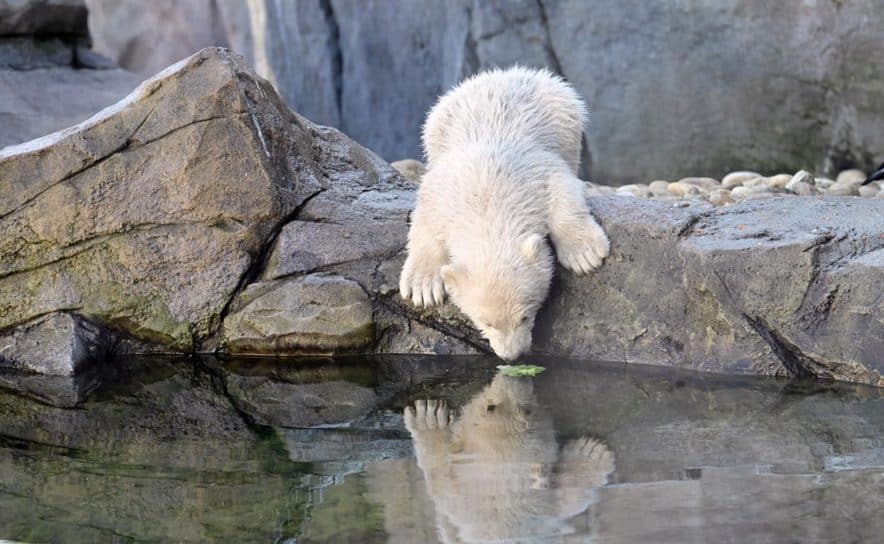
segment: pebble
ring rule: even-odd
[[[834,180],[827,178],[821,177],[819,178],[815,178],[814,185],[820,190],[825,190],[832,186],[835,182]]]
[[[731,192],[725,189],[718,189],[711,192],[709,196],[709,202],[716,206],[725,206],[734,203],[735,199],[731,196]]]
[[[759,173],[750,171],[736,171],[728,174],[722,179],[721,184],[722,188],[727,189],[731,189],[737,186],[743,185],[745,180],[757,178],[763,176]]]
[[[788,182],[792,179],[792,175],[788,174],[779,174],[768,178],[768,184],[771,189],[780,190],[780,191],[785,190]]]
[[[808,171],[801,170],[795,174],[785,186],[786,190],[802,196],[808,196],[816,194],[815,181],[812,175]]]
[[[748,179],[743,182],[743,187],[753,188],[761,186],[767,187],[769,184],[768,178],[762,177],[755,177],[757,178]]]
[[[681,208],[700,206],[727,206],[743,200],[769,198],[785,192],[801,196],[836,196],[851,195],[866,198],[884,198],[884,180],[878,180],[862,187],[866,174],[857,168],[839,172],[835,180],[823,177],[815,178],[810,172],[802,170],[793,175],[784,173],[768,177],[753,171],[736,171],[728,174],[720,181],[706,177],[687,177],[675,182],[655,180],[647,184],[632,184],[615,187],[586,182],[586,196],[596,196],[619,194],[642,198],[649,198]]]
[[[858,186],[867,178],[867,174],[861,170],[857,169],[848,169],[840,172],[836,178],[835,183],[847,186],[853,185]]]
[[[719,181],[715,179],[706,177],[689,177],[681,179],[678,183],[688,184],[700,188],[703,192],[707,193],[722,187]]]
[[[739,186],[731,190],[731,194],[733,198],[738,199],[743,199],[756,194],[766,194],[772,196],[769,192],[767,187],[762,185],[753,187]]]
[[[869,184],[871,185],[860,186],[858,190],[859,196],[867,198],[875,197],[880,192],[881,192],[879,187],[873,184]]]
[[[665,196],[670,194],[668,190],[669,182],[661,180],[655,180],[650,183],[648,187],[651,192],[656,196]]]
[[[630,184],[621,186],[616,189],[616,193],[620,194],[624,194],[641,198],[651,198],[653,195],[648,186],[639,184]]]
[[[705,192],[701,188],[690,184],[679,182],[670,183],[667,190],[671,193],[681,197],[691,196],[695,196]]]
[[[413,159],[404,159],[390,163],[391,166],[405,178],[415,184],[419,184],[421,176],[425,173],[426,169],[425,165],[420,161]]]

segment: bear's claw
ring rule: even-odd
[[[417,400],[414,407],[406,407],[404,413],[404,421],[407,429],[411,432],[435,429],[446,429],[450,424],[452,419],[446,400]]]
[[[403,299],[410,300],[417,307],[428,307],[442,303],[445,299],[445,289],[441,276],[438,272],[434,273],[426,273],[420,274],[406,263],[400,279],[400,293]]]
[[[577,274],[584,274],[599,268],[605,258],[609,255],[610,243],[607,236],[598,224],[592,221],[582,233],[570,240],[560,239],[555,245],[558,259],[565,268]]]

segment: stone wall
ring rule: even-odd
[[[485,67],[517,63],[547,67],[567,77],[587,99],[592,114],[586,133],[585,167],[592,181],[613,184],[671,180],[690,175],[719,177],[739,167],[771,174],[804,168],[828,175],[851,165],[867,169],[884,157],[884,57],[875,53],[884,49],[883,14],[879,0],[786,2],[747,0],[650,2],[611,0],[435,0],[423,3],[406,0],[321,0],[297,2],[221,0],[141,1],[89,0],[91,29],[98,49],[146,76],[206,45],[232,46],[273,83],[290,106],[315,122],[337,127],[388,160],[419,156],[419,127],[434,98],[465,76]]]

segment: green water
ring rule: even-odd
[[[194,360],[138,359],[115,363],[78,379],[40,377],[8,372],[0,373],[0,539],[22,542],[491,542],[879,542],[884,530],[884,399],[881,390],[840,385],[731,378],[615,364],[536,360],[547,369],[534,378],[495,377],[497,361],[489,358],[387,357],[343,360]]]

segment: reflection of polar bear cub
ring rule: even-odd
[[[574,440],[559,448],[550,416],[536,401],[531,380],[499,375],[464,407],[459,418],[453,418],[444,402],[418,401],[414,409],[405,408],[405,423],[412,435],[418,464],[424,474],[430,496],[434,503],[440,531],[445,542],[495,542],[537,538],[541,539],[572,533],[574,529],[568,520],[586,510],[594,500],[595,489],[605,484],[614,467],[613,453],[601,442],[589,437]]]
[[[581,143],[581,133],[586,114],[582,100],[566,82],[546,71],[518,68],[483,73],[465,81],[441,98],[429,114],[422,134],[428,164],[419,189],[408,242],[408,255],[400,279],[400,293],[419,307],[442,303],[446,292],[489,340],[494,351],[504,359],[514,359],[529,349],[535,315],[547,294],[554,266],[546,239],[549,235],[562,266],[582,274],[600,266],[610,249],[606,234],[590,215],[583,195],[584,185],[576,176]]]

